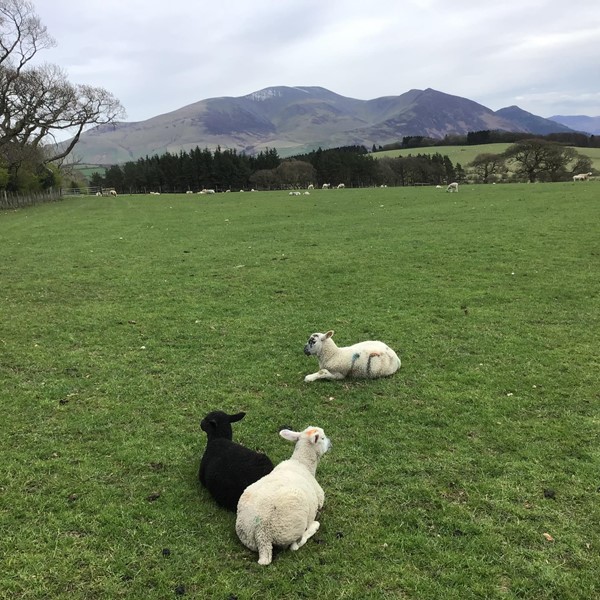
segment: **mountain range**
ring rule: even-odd
[[[118,164],[153,155],[197,148],[214,150],[218,147],[252,154],[274,147],[282,157],[308,152],[312,150],[352,145],[377,146],[401,141],[404,136],[425,136],[436,138],[482,130],[499,130],[540,134],[574,131],[569,125],[537,116],[513,106],[494,111],[471,100],[431,89],[414,89],[397,96],[389,96],[368,100],[354,99],[337,94],[322,87],[293,87],[280,86],[266,88],[241,97],[222,97],[206,99],[140,122],[123,122],[98,126],[83,133],[73,152],[75,159],[88,164]]]
[[[568,116],[560,115],[557,115],[550,117],[551,120],[564,125],[572,129],[594,135],[600,135],[600,116],[593,117],[581,115]]]

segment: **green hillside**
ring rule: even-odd
[[[499,154],[503,152],[512,144],[508,143],[496,143],[494,144],[455,146],[441,146],[392,150],[373,153],[373,157],[377,158],[405,156],[411,155],[415,156],[419,154],[425,155],[429,155],[437,153],[448,156],[453,164],[459,163],[464,167],[471,162],[478,154],[487,153]],[[594,169],[600,171],[600,148],[589,148],[575,147],[575,150],[581,154],[590,158]]]

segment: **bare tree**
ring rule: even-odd
[[[504,151],[503,156],[507,161],[515,163],[517,174],[526,178],[529,183],[535,182],[546,169],[546,160],[552,148],[552,143],[539,139],[534,139],[523,140],[510,146]]]
[[[32,58],[36,55],[39,50],[51,48],[55,45],[55,41],[48,33],[46,27],[42,25],[35,12],[32,2],[25,0],[0,0],[0,65],[10,64],[17,76]]]
[[[504,160],[502,156],[498,154],[488,153],[482,153],[477,155],[469,165],[472,168],[483,183],[488,183],[490,178],[491,177],[498,174],[504,166]]]
[[[582,157],[575,149],[561,145],[557,143],[535,138],[518,142],[508,147],[502,155],[507,160],[515,163],[517,174],[525,176],[530,183],[539,180],[561,181],[569,177],[568,167],[570,163],[581,164]]]
[[[27,0],[0,0],[0,156],[6,160],[9,146],[11,155],[17,154],[17,149],[30,146],[45,149],[43,163],[59,160],[68,155],[79,140],[81,134],[87,126],[111,123],[126,115],[118,99],[103,88],[71,84],[62,70],[58,66],[46,64],[35,68],[28,64],[40,50],[52,47],[55,43],[35,13],[33,4]],[[73,134],[69,142],[59,145],[55,143],[57,134],[67,131]]]
[[[281,186],[285,187],[287,186],[296,188],[299,187],[305,187],[312,182],[316,180],[316,170],[309,162],[292,159],[283,161],[275,170]]]

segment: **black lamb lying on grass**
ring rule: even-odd
[[[254,451],[232,441],[232,432],[231,423],[239,421],[247,414],[243,412],[233,415],[229,415],[221,411],[212,411],[201,422],[201,428],[207,433],[207,445],[200,464],[199,475],[200,482],[209,492],[220,506],[232,511],[236,511],[239,498],[247,487],[272,471],[274,466],[271,460],[265,454]]]

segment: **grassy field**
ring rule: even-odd
[[[588,599],[600,597],[600,371],[598,348],[600,312],[599,185],[589,184],[462,186],[459,195],[428,188],[317,191],[295,199],[282,192],[196,196],[77,198],[32,209],[0,213],[1,384],[0,543],[0,598],[12,599],[161,599],[179,597],[231,600],[305,598],[459,600],[471,598]],[[316,473],[327,497],[318,534],[297,552],[281,551],[267,568],[234,535],[235,516],[218,508],[196,480],[205,439],[198,422],[211,409],[248,412],[234,428],[235,440],[267,452],[276,463],[291,456],[292,446],[277,434],[280,426],[322,426],[334,443]],[[339,345],[380,338],[396,350],[404,362],[398,374],[385,380],[303,383],[318,364],[301,351],[310,333],[333,328]]]
[[[446,146],[422,148],[416,148],[384,151],[373,153],[374,158],[406,156],[422,154],[426,155],[438,153],[443,155],[447,155],[453,164],[460,163],[463,168],[473,161],[476,156],[483,153],[500,154],[513,144],[505,143],[494,143],[496,144],[456,146]],[[600,148],[584,148],[576,147],[575,150],[584,156],[588,156],[592,161],[592,165],[594,169],[600,171]]]

